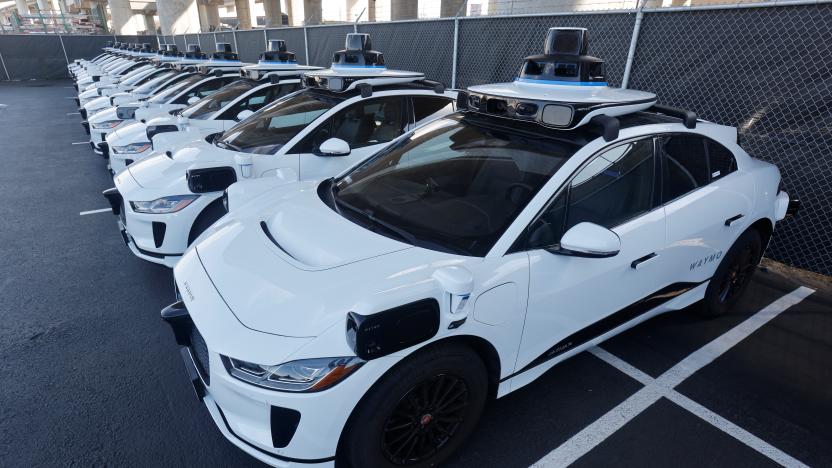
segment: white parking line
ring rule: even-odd
[[[86,215],[100,213],[113,211],[112,210],[111,208],[101,208],[103,209],[99,209],[93,210],[80,212],[79,215],[83,216]]]
[[[87,141],[83,141],[81,142],[76,142],[70,143],[73,145],[87,145],[91,142]]]
[[[674,390],[680,383],[727,351],[784,311],[812,294],[814,290],[805,287],[801,287],[782,297],[684,359],[660,376],[654,379],[617,357],[600,348],[591,348],[591,353],[642,383],[644,387],[535,463],[533,467],[564,467],[572,464],[661,398],[665,397],[781,465],[802,467],[806,465]]]
[[[80,115],[80,112],[69,112],[71,113],[66,113],[67,116],[72,115]]]

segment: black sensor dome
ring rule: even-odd
[[[548,82],[558,84],[585,85],[606,85],[605,66],[604,61],[596,57],[587,55],[589,42],[588,31],[582,28],[550,28],[547,33],[544,48],[544,54],[527,57],[520,71],[519,80],[531,82]]]
[[[333,59],[333,66],[352,66],[383,67],[384,65],[383,53],[377,51],[371,50],[371,43],[369,34],[357,33],[351,33],[346,35],[345,49],[335,52]]]
[[[283,40],[278,39],[268,40],[268,50],[267,50],[260,54],[259,60],[263,61],[278,62],[282,62],[286,63],[295,61],[295,53],[287,51],[286,42]]]

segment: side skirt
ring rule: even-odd
[[[707,282],[710,278],[700,282],[685,282],[672,284],[568,336],[563,339],[518,371],[500,380],[501,383],[532,369],[553,359],[601,336],[618,327]]]

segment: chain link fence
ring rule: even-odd
[[[620,2],[619,9],[603,12],[571,12],[563,14],[465,17],[430,20],[301,27],[123,39],[130,42],[175,43],[183,50],[188,43],[198,43],[205,52],[214,51],[218,42],[229,42],[245,61],[255,61],[269,39],[284,39],[302,64],[329,66],[333,51],[343,48],[345,34],[355,31],[371,33],[374,48],[383,52],[389,68],[424,71],[427,77],[459,87],[510,80],[516,75],[525,56],[541,52],[545,30],[557,26],[576,26],[590,29],[590,53],[606,60],[610,85],[617,86],[628,81],[628,87],[656,92],[661,103],[692,109],[705,119],[739,128],[743,147],[754,157],[777,164],[783,174],[783,188],[803,199],[803,208],[797,217],[781,224],[766,255],[776,260],[827,275],[832,274],[832,47],[832,3],[806,2],[711,5],[689,8],[660,8],[666,0],[649,0],[640,14],[633,3]],[[8,70],[24,67],[30,75],[38,67],[62,74],[66,58],[55,36],[17,39],[13,36],[0,36],[0,60]],[[98,53],[97,46],[73,41],[66,54],[69,60]],[[25,74],[10,74],[9,79],[27,79]],[[100,36],[101,45],[112,36]],[[628,55],[634,40],[633,56]]]

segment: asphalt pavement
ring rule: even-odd
[[[69,81],[0,83],[0,466],[263,466],[222,438],[203,406],[195,399],[168,327],[159,318],[159,310],[173,301],[171,270],[136,259],[124,246],[111,213],[80,213],[109,207],[100,192],[112,186],[105,160],[91,152],[72,98],[76,94]],[[578,466],[764,466],[781,464],[832,465],[832,286],[823,278],[808,285],[815,291],[771,318],[649,404],[638,410],[624,403],[635,401],[682,361],[761,316],[759,312],[808,284],[805,277],[771,269],[758,271],[746,295],[729,315],[705,320],[688,310],[660,316],[557,366],[533,383],[489,405],[477,431],[447,465],[455,467],[524,467],[540,462],[557,466],[550,456],[568,452]]]

